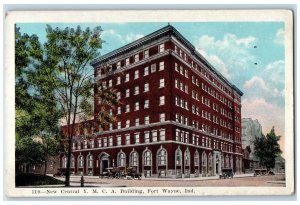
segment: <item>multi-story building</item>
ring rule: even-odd
[[[108,167],[119,167],[123,170],[127,167],[135,167],[144,177],[195,177],[216,175],[221,172],[221,167],[232,167],[235,172],[241,172],[242,160],[241,127],[241,97],[243,93],[220,73],[196,50],[194,46],[173,27],[169,25],[129,44],[96,59],[91,64],[95,70],[95,81],[103,87],[112,87],[116,89],[121,105],[109,111],[119,119],[117,123],[102,127],[94,126],[78,132],[79,136],[85,133],[93,137],[82,139],[75,136],[71,166],[74,174],[84,174],[99,175]],[[62,156],[62,166],[65,166],[66,158]],[[99,99],[95,98],[95,110]]]

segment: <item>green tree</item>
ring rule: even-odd
[[[37,143],[29,144],[30,138],[39,136],[40,138],[42,132],[52,133],[53,135],[57,135],[59,130],[58,127],[58,121],[61,116],[59,109],[57,108],[54,89],[51,85],[54,79],[54,72],[49,66],[51,62],[47,61],[44,61],[44,51],[36,35],[29,36],[28,34],[21,34],[20,29],[15,26],[15,51],[16,91],[15,103],[16,115],[16,155],[17,161],[30,165],[34,164],[31,160],[31,153],[40,153],[40,146],[33,146]],[[29,146],[28,149],[33,149],[28,153],[24,146]],[[35,163],[42,163],[39,157]],[[26,151],[22,154],[19,148]],[[24,160],[26,159],[30,160],[26,163]],[[30,154],[27,157],[26,154]]]
[[[276,157],[280,155],[282,152],[280,149],[279,141],[281,137],[282,136],[277,136],[275,132],[275,128],[273,127],[270,132],[265,136],[264,137],[263,133],[261,137],[256,137],[254,141],[254,152],[255,156],[259,159],[260,165],[267,168],[269,170],[275,167],[275,161]]]
[[[65,29],[56,28],[54,29],[48,25],[46,30],[47,32],[47,41],[44,46],[47,58],[47,61],[56,74],[56,78],[51,87],[55,86],[56,95],[56,99],[62,112],[66,123],[67,129],[66,147],[67,157],[66,176],[65,185],[70,187],[70,165],[75,124],[79,121],[84,121],[93,117],[95,122],[99,124],[104,124],[115,121],[114,117],[109,114],[108,109],[112,108],[118,103],[115,90],[111,89],[105,89],[100,86],[94,84],[94,72],[93,67],[89,65],[89,62],[99,54],[98,51],[102,45],[102,41],[100,37],[102,29],[99,26],[92,30],[88,28],[82,30],[79,25],[76,29],[66,27]],[[94,110],[94,96],[99,103]]]

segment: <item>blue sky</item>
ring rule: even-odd
[[[205,58],[231,82],[244,92],[242,99],[242,118],[248,118],[258,119],[262,125],[264,133],[269,132],[274,124],[277,133],[283,136],[284,130],[284,90],[285,86],[284,81],[284,66],[285,62],[284,49],[284,22],[206,22],[170,22],[182,35],[190,41]],[[75,27],[80,24],[82,28],[88,27],[92,28],[100,25],[103,30],[102,37],[105,41],[103,47],[100,51],[102,55],[129,43],[167,25],[169,22],[151,23],[121,23],[110,23],[60,24],[52,23],[51,26],[56,27]],[[21,31],[29,34],[37,34],[42,42],[46,42],[46,24],[40,23],[23,23],[18,25],[21,29]]]

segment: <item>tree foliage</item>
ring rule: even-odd
[[[275,132],[275,128],[273,127],[270,132],[265,136],[264,137],[263,133],[261,137],[256,137],[254,141],[254,152],[255,156],[259,159],[260,165],[267,168],[267,169],[271,169],[275,167],[275,160],[278,155],[282,153],[280,149],[279,141],[281,137],[282,136],[277,136]]]

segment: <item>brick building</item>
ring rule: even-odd
[[[112,87],[116,89],[118,97],[122,103],[120,107],[110,110],[111,114],[117,116],[118,122],[104,127],[95,126],[91,120],[91,125],[78,131],[74,139],[71,164],[72,173],[79,174],[99,175],[108,167],[116,166],[121,168],[134,167],[145,177],[201,177],[215,175],[221,172],[221,167],[232,167],[236,173],[241,172],[242,160],[241,129],[241,97],[243,93],[231,83],[197,52],[194,46],[173,27],[169,25],[129,44],[96,59],[91,64],[95,70],[95,80],[105,87]],[[61,166],[65,167],[66,161],[65,156],[61,156]],[[89,136],[83,140],[80,136],[84,134]],[[95,110],[99,99],[95,98]]]

